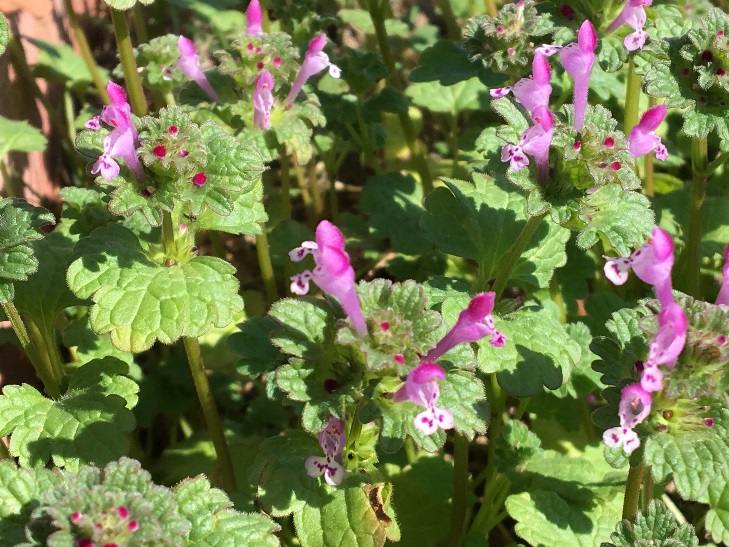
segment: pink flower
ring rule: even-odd
[[[200,62],[199,57],[196,53],[194,43],[183,35],[178,38],[178,47],[180,55],[176,63],[177,68],[188,77],[197,83],[200,88],[214,101],[219,101],[218,96],[208,81],[200,66]]]
[[[338,298],[345,312],[349,317],[357,333],[361,335],[367,335],[366,323],[354,288],[354,271],[349,261],[349,256],[346,252],[344,237],[340,230],[330,222],[325,220],[320,222],[316,230],[316,241],[304,241],[301,246],[296,248],[289,252],[290,259],[295,262],[300,262],[308,253],[313,255],[316,265],[313,271],[308,270],[291,277],[292,281],[290,288],[294,294],[303,295],[308,292],[310,279],[314,281],[322,291],[326,292]]]
[[[574,80],[574,127],[578,132],[582,132],[587,103],[590,74],[595,61],[595,50],[597,43],[597,37],[594,28],[589,20],[584,20],[578,32],[578,41],[562,48],[560,55],[563,66]]]
[[[631,384],[622,390],[618,413],[620,418],[620,426],[606,430],[603,435],[603,439],[607,446],[615,448],[622,445],[626,453],[630,454],[640,446],[640,442],[633,428],[644,421],[651,411],[652,397],[650,393],[642,388],[640,384]]]
[[[551,72],[551,68],[547,59],[544,55],[536,52],[533,59],[532,68],[532,76],[528,78],[522,78],[513,86],[512,91],[514,95],[524,107],[531,113],[537,108],[541,106],[547,107],[549,103],[549,99],[552,89],[550,84]]]
[[[500,98],[504,97],[509,94],[512,90],[512,86],[508,86],[500,88],[494,88],[488,91],[492,98]]]
[[[287,108],[291,106],[301,90],[304,84],[313,76],[327,67],[329,70],[329,74],[335,78],[339,78],[341,73],[340,69],[329,61],[328,55],[322,51],[327,41],[326,34],[320,34],[311,40],[303,62],[289,94],[286,100]]]
[[[537,166],[538,178],[541,183],[549,178],[549,149],[553,135],[553,115],[546,106],[538,106],[532,113],[532,118],[535,123],[523,133],[517,145],[508,144],[502,147],[501,161],[510,161],[510,168],[516,171],[523,169],[528,165],[529,161],[525,154],[529,154],[533,156]]]
[[[338,486],[343,480],[346,472],[342,464],[342,455],[346,440],[345,425],[343,421],[332,416],[330,416],[327,426],[318,435],[319,443],[325,455],[324,457],[318,456],[310,456],[305,462],[305,468],[309,476],[315,478],[324,475],[325,481],[332,486]]]
[[[681,305],[674,302],[669,302],[658,315],[659,330],[651,342],[646,366],[657,365],[674,366],[685,344],[688,325],[688,320],[685,312]]]
[[[273,106],[274,98],[272,92],[274,85],[274,79],[268,70],[263,70],[256,81],[256,88],[253,94],[254,118],[254,126],[260,129],[270,129],[270,113]]]
[[[101,114],[88,121],[84,126],[97,131],[101,126],[99,122],[102,121],[111,127],[111,131],[104,139],[104,151],[94,164],[91,174],[100,173],[105,180],[110,180],[119,175],[120,169],[115,159],[123,159],[128,167],[139,180],[144,174],[136,152],[138,145],[138,134],[131,117],[131,109],[126,99],[126,94],[122,87],[110,81],[107,86],[107,92],[111,100],[110,104],[103,107]]]
[[[624,39],[624,45],[628,51],[632,51],[642,48],[647,38],[647,33],[643,30],[646,20],[646,15],[644,7],[651,5],[653,0],[628,0],[620,13],[612,23],[606,28],[606,32],[613,32],[625,23],[635,30]]]
[[[246,11],[247,24],[246,31],[247,36],[253,35],[262,34],[262,22],[263,18],[262,11],[259,0],[251,0]]]
[[[717,305],[724,305],[729,306],[729,243],[725,250],[725,254],[726,262],[723,268],[723,281],[716,302]]]
[[[666,160],[668,154],[666,148],[662,143],[661,139],[655,132],[665,117],[667,110],[666,104],[661,104],[647,110],[641,118],[639,123],[632,129],[628,138],[628,148],[633,157],[639,157],[654,151],[657,158],[661,160]]]
[[[628,258],[617,258],[604,256],[607,261],[604,267],[605,276],[616,285],[622,285],[627,281],[629,269],[632,267],[635,273],[641,280],[654,286],[661,306],[666,307],[669,303],[673,302],[671,276],[671,271],[674,261],[674,244],[669,234],[659,227],[655,227],[652,232],[652,236],[647,243],[640,247]]]
[[[415,427],[426,435],[434,434],[439,428],[445,430],[453,428],[454,424],[453,415],[449,409],[435,407],[440,394],[438,381],[445,380],[445,372],[440,366],[425,361],[410,372],[404,386],[394,394],[393,401],[398,402],[409,400],[427,410],[417,415],[414,421]]]
[[[488,343],[496,347],[503,347],[506,340],[505,336],[496,329],[491,312],[493,308],[496,294],[492,292],[478,294],[472,298],[467,308],[463,310],[454,326],[423,359],[425,361],[434,362],[452,348],[459,344],[473,342],[488,336],[492,336]]]

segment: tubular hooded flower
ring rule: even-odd
[[[262,11],[259,0],[251,0],[246,11],[247,25],[246,30],[246,34],[250,36],[253,35],[262,34],[262,19],[263,21]]]
[[[607,261],[604,267],[605,276],[616,285],[622,285],[627,281],[629,269],[632,267],[635,273],[641,280],[654,286],[661,306],[665,308],[668,304],[673,302],[671,275],[671,271],[674,261],[674,244],[669,234],[659,227],[655,227],[648,242],[641,246],[628,258],[604,257]]]
[[[631,384],[623,389],[621,393],[621,401],[619,407],[620,426],[606,430],[603,435],[603,439],[607,446],[614,448],[622,445],[625,452],[629,454],[640,446],[640,442],[633,428],[644,421],[650,412],[652,403],[652,396],[638,384]]]
[[[112,128],[109,134],[105,137],[103,153],[94,164],[91,174],[100,173],[105,180],[110,180],[119,175],[120,169],[115,159],[122,159],[138,179],[143,177],[143,169],[135,152],[138,145],[138,134],[131,117],[131,108],[126,99],[124,88],[110,81],[107,86],[107,92],[111,100],[109,105],[104,106],[100,115],[94,117],[86,123],[85,127],[94,130],[100,129],[100,120]]]
[[[313,76],[327,67],[331,76],[335,78],[340,78],[341,70],[330,62],[327,54],[323,52],[327,39],[326,34],[321,34],[310,40],[308,49],[303,62],[289,94],[286,100],[287,107],[290,107],[300,92],[304,84]]]
[[[178,38],[178,47],[180,55],[176,63],[177,68],[188,77],[197,83],[200,88],[214,101],[218,101],[218,96],[208,81],[200,66],[199,56],[196,53],[194,43],[183,35]]]
[[[523,169],[530,163],[525,153],[533,156],[537,167],[539,181],[542,182],[549,178],[549,149],[553,135],[553,116],[550,110],[545,106],[539,106],[532,113],[532,118],[535,123],[523,133],[517,145],[508,144],[502,147],[501,161],[510,161],[510,167],[516,171]]]
[[[606,29],[607,32],[612,32],[616,30],[625,23],[634,29],[634,32],[626,36],[624,43],[625,48],[629,51],[633,51],[642,48],[648,35],[643,29],[646,21],[646,15],[644,7],[651,5],[653,0],[628,0],[619,14],[616,18]]]
[[[292,281],[290,288],[294,294],[303,295],[308,292],[310,279],[316,283],[321,290],[338,298],[345,312],[349,317],[357,333],[361,335],[367,334],[366,323],[354,288],[354,271],[349,261],[349,256],[346,252],[344,237],[340,230],[331,222],[324,220],[319,223],[316,230],[316,241],[304,241],[301,246],[296,248],[289,252],[290,259],[295,262],[300,262],[308,253],[313,255],[316,265],[313,271],[305,271],[291,277]]]
[[[644,113],[639,122],[631,131],[628,138],[628,147],[631,154],[636,158],[655,151],[655,157],[661,160],[666,160],[668,155],[667,151],[660,138],[655,132],[665,117],[667,110],[666,104],[661,104],[649,109]]]
[[[253,94],[254,118],[254,126],[260,129],[269,129],[270,125],[270,113],[273,106],[274,98],[272,92],[274,85],[274,79],[268,70],[263,70],[256,81],[256,88]]]
[[[550,84],[551,72],[551,68],[547,59],[543,54],[536,52],[532,64],[532,76],[528,78],[522,78],[512,87],[497,88],[490,90],[490,95],[495,98],[503,97],[512,92],[517,99],[530,113],[538,107],[542,106],[547,107],[552,89]]]
[[[490,344],[496,347],[503,347],[506,340],[505,336],[496,329],[491,312],[494,306],[495,293],[491,292],[477,294],[472,298],[467,308],[461,312],[455,325],[437,344],[428,354],[423,357],[423,361],[434,362],[452,348],[459,344],[473,342],[485,337],[491,335]]]
[[[346,472],[342,464],[342,455],[346,440],[345,425],[343,421],[332,416],[330,416],[327,426],[318,435],[319,443],[326,456],[323,457],[319,456],[310,456],[305,462],[305,467],[308,475],[315,478],[324,475],[325,481],[332,486],[338,486],[343,480]]]
[[[405,385],[396,392],[392,400],[396,402],[403,402],[408,400],[427,409],[415,417],[414,422],[415,427],[423,433],[427,435],[433,434],[440,428],[445,430],[453,428],[454,424],[453,416],[450,410],[436,407],[440,392],[438,381],[444,380],[446,376],[445,372],[440,366],[428,362],[424,362],[415,368],[409,373]]]
[[[688,325],[688,321],[685,311],[678,303],[671,302],[663,308],[658,317],[659,329],[650,344],[648,358],[645,363],[641,378],[641,385],[648,393],[662,390],[663,373],[657,366],[664,365],[671,368],[675,366],[679,356],[685,345]]]
[[[597,38],[594,27],[589,20],[584,20],[578,32],[578,42],[569,44],[561,49],[560,55],[563,66],[574,80],[574,127],[578,132],[582,132],[587,104],[590,74],[595,61],[595,50],[597,43]]]
[[[726,262],[723,268],[723,281],[716,302],[717,305],[724,305],[729,306],[729,243],[725,250],[725,254]]]

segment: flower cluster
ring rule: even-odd
[[[109,134],[104,138],[102,154],[93,165],[92,174],[100,173],[105,180],[110,180],[119,175],[120,167],[115,160],[123,159],[128,167],[139,180],[144,176],[142,167],[136,151],[139,146],[138,134],[131,117],[131,108],[127,100],[124,88],[110,81],[107,86],[107,92],[111,100],[111,104],[104,106],[100,115],[95,116],[85,123],[86,129],[97,130],[101,129],[100,120],[112,128]]]
[[[650,343],[648,356],[643,365],[640,384],[633,384],[623,390],[620,405],[621,424],[619,428],[613,428],[605,432],[604,439],[607,445],[613,447],[621,445],[628,454],[641,444],[632,428],[642,422],[649,413],[653,393],[663,389],[663,374],[658,365],[674,367],[686,342],[688,323],[686,313],[681,305],[674,301],[672,289],[671,272],[674,261],[674,245],[670,236],[659,227],[655,227],[648,242],[640,247],[628,258],[608,258],[604,268],[605,276],[618,286],[626,282],[630,267],[642,281],[653,285],[661,308],[658,318],[659,329]],[[636,411],[629,418],[624,418],[629,407]],[[649,411],[643,412],[646,407]]]

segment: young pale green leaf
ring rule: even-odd
[[[0,12],[0,56],[4,52],[7,46],[9,38],[9,35],[7,21],[4,15]]]
[[[30,518],[31,513],[39,503],[43,493],[61,482],[59,475],[48,469],[43,468],[29,469],[18,468],[15,464],[9,461],[1,461],[0,466],[0,499],[4,500],[0,508],[0,540],[7,545],[15,545],[21,543],[25,538],[24,529]]]
[[[5,155],[11,152],[19,152],[42,151],[46,148],[47,140],[45,136],[37,129],[25,121],[14,121],[4,117],[0,116],[0,159],[4,159]]]
[[[528,219],[524,212],[524,198],[505,189],[503,184],[475,173],[473,183],[449,179],[445,181],[448,188],[437,188],[425,200],[426,214],[421,218],[420,225],[426,237],[440,247],[443,252],[475,260],[483,270],[481,278],[492,279]],[[566,262],[565,246],[569,237],[569,231],[545,219],[518,260],[511,277],[512,282],[531,287],[546,287],[555,269]]]
[[[44,209],[32,206],[22,199],[0,199],[0,303],[4,303],[14,300],[14,282],[25,280],[38,269],[38,262],[30,242],[44,237],[39,228],[45,224],[56,223],[53,215]]]
[[[201,475],[183,481],[175,487],[174,492],[179,505],[178,512],[190,521],[191,527],[188,545],[204,547],[216,547],[222,545],[237,546],[259,545],[267,547],[276,547],[280,544],[274,533],[280,530],[280,526],[266,516],[252,513],[241,513],[232,508],[232,503],[224,492],[216,488],[211,488],[208,479]]]
[[[662,502],[654,499],[650,502],[647,512],[639,511],[633,524],[625,519],[617,525],[616,530],[611,536],[612,543],[602,543],[600,547],[628,547],[641,546],[672,547],[698,547],[699,543],[694,530],[690,524],[686,523],[679,525],[674,516]]]
[[[556,390],[569,379],[572,369],[579,363],[581,356],[581,345],[573,340],[558,319],[551,310],[532,305],[523,308],[504,318],[495,318],[496,328],[506,336],[507,342],[504,347],[494,347],[486,342],[479,342],[480,349],[478,354],[479,368],[486,373],[496,373],[499,384],[509,393],[518,397],[532,397],[546,389]]]
[[[376,238],[388,238],[394,251],[409,254],[423,254],[432,249],[432,244],[421,235],[418,225],[421,216],[425,212],[421,204],[423,197],[422,186],[418,184],[412,176],[399,173],[389,173],[382,176],[374,176],[367,179],[360,203],[361,210],[369,216],[369,225]]]
[[[126,453],[128,446],[127,432],[132,431],[136,423],[130,409],[136,404],[138,387],[135,382],[124,376],[128,371],[128,365],[114,358],[109,357],[102,360],[93,361],[78,369],[71,378],[66,394],[56,401],[47,398],[27,384],[6,386],[0,399],[0,415],[3,425],[0,434],[11,435],[9,449],[11,454],[19,458],[20,464],[26,467],[44,465],[51,459],[55,465],[72,470],[78,469],[82,464],[104,464]]]
[[[329,494],[326,500],[318,504],[306,504],[301,511],[294,514],[294,522],[298,537],[303,547],[336,547],[341,546],[382,547],[388,538],[388,527],[397,527],[392,509],[389,504],[378,498],[378,493],[385,489],[385,485],[363,485],[356,476],[336,488],[327,488]]]
[[[90,322],[94,331],[100,334],[110,333],[112,342],[118,349],[137,353],[149,348],[156,340],[169,344],[183,336],[199,337],[212,326],[225,327],[233,321],[233,314],[243,309],[243,302],[239,294],[233,266],[218,258],[206,256],[195,256],[170,266],[154,261],[148,257],[136,235],[126,228],[117,224],[109,224],[97,230],[77,244],[67,275],[68,286],[79,298],[93,298],[94,302],[90,310]]]

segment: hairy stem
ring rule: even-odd
[[[129,96],[131,108],[134,114],[141,117],[147,114],[147,106],[133,50],[125,13],[121,11],[111,8],[112,21],[116,38],[117,46]]]
[[[644,465],[642,462],[639,466],[630,468],[627,478],[624,501],[623,505],[622,518],[634,522],[638,510],[640,493],[644,469]]]
[[[290,190],[290,165],[289,158],[284,147],[281,147],[279,152],[280,158],[281,200],[282,217],[285,220],[291,219],[291,212],[292,208]]]
[[[198,338],[183,337],[183,342],[195,386],[209,432],[211,436],[216,452],[221,474],[221,483],[224,489],[229,493],[237,491],[235,475],[229,448],[224,433],[221,421],[208,380],[201,354]]]
[[[653,197],[655,192],[654,189],[654,183],[655,179],[654,174],[654,163],[655,161],[654,154],[650,153],[644,156],[644,194],[649,197]],[[650,97],[649,102],[649,108],[656,106],[657,102],[654,97]]]
[[[691,152],[692,176],[689,211],[689,220],[686,253],[686,267],[687,293],[696,298],[700,298],[700,270],[702,254],[701,250],[703,203],[704,205],[708,177],[704,174],[708,164],[708,156],[707,137],[700,139],[693,139]]]
[[[316,163],[312,160],[307,167],[309,189],[311,192],[314,216],[317,223],[323,217],[324,211],[324,204],[322,194],[318,182],[318,178],[316,172]]]
[[[267,299],[268,305],[277,300],[279,296],[276,284],[274,272],[271,260],[266,228],[265,223],[260,223],[261,233],[256,236],[256,248],[258,259]]]
[[[546,212],[539,215],[530,217],[515,240],[505,258],[500,269],[497,273],[494,283],[492,284],[491,291],[495,292],[497,301],[499,299],[507,284],[521,254],[525,249],[547,213]]]
[[[636,126],[639,120],[639,103],[641,91],[641,77],[635,71],[635,66],[631,58],[628,64],[628,71],[626,83],[625,111],[624,114],[624,133],[627,137],[634,126]]]
[[[166,211],[163,213],[162,234],[163,244],[166,255],[176,255],[177,250],[176,245],[175,230],[172,215],[172,213]]]
[[[436,0],[436,4],[440,10],[445,24],[448,39],[455,41],[460,41],[461,37],[461,29],[454,12],[450,0]]]
[[[468,475],[469,441],[463,434],[456,433],[454,437],[454,483],[453,508],[450,531],[446,545],[453,547],[457,547],[461,545],[463,535],[464,531],[467,508],[468,484]]]
[[[651,471],[651,466],[645,466],[643,480],[643,486],[642,507],[644,511],[647,511],[649,503],[653,499],[654,495],[655,481]]]

